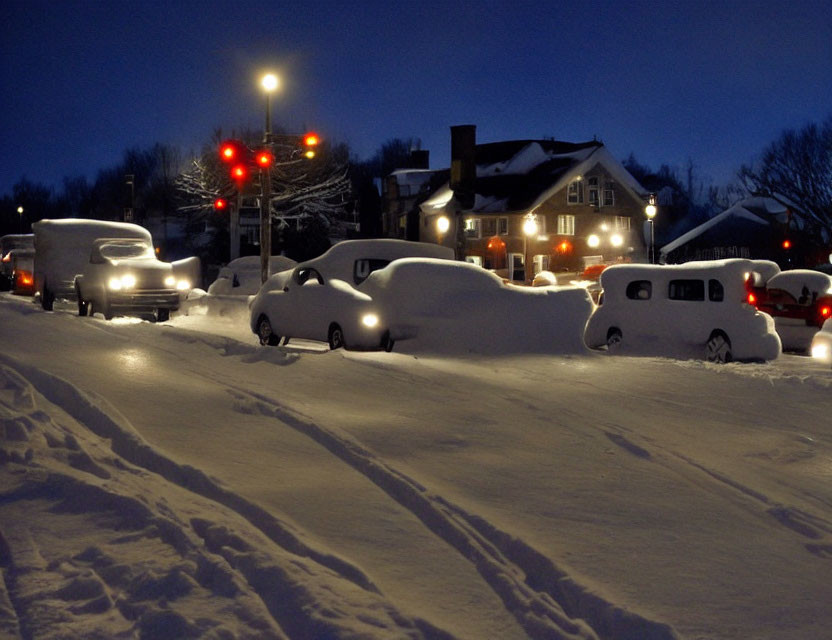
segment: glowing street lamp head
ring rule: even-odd
[[[657,212],[657,207],[652,203],[645,206],[645,214],[648,219],[652,220],[656,216]]]
[[[279,79],[275,74],[269,73],[262,77],[261,81],[261,85],[265,91],[270,93],[277,89],[279,85]]]
[[[449,218],[445,216],[442,216],[437,219],[436,224],[437,230],[440,234],[444,234],[449,230],[450,226],[450,222]]]
[[[538,225],[536,217],[532,214],[530,214],[525,217],[523,224],[523,232],[528,236],[532,236],[537,234],[538,230]]]

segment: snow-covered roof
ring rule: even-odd
[[[648,193],[608,151],[600,142],[567,143],[548,140],[520,140],[480,145],[476,146],[476,191],[473,212],[482,213],[496,213],[531,210],[565,187],[569,182],[584,174],[597,164],[602,165],[616,181],[630,191],[637,198],[644,198]],[[448,183],[439,188],[421,207],[426,213],[445,207],[454,194]]]
[[[766,219],[766,215],[778,215],[788,210],[779,203],[769,198],[752,197],[741,201],[726,210],[680,236],[660,249],[660,254],[664,256],[694,239],[712,228],[730,218],[744,219],[762,225],[770,225],[770,220]]]

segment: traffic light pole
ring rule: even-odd
[[[229,261],[240,257],[240,226],[239,222],[242,199],[242,193],[238,188],[237,192],[235,205],[230,207],[229,218],[229,230],[230,244]]]

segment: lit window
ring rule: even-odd
[[[568,204],[583,204],[583,192],[582,183],[579,179],[574,181],[570,182],[568,186],[567,199]]]
[[[465,237],[471,239],[477,239],[481,238],[481,219],[470,218],[465,220]]]
[[[610,181],[606,181],[604,185],[603,196],[603,206],[614,206],[614,182]]]
[[[467,255],[464,260],[468,263],[474,264],[481,267],[483,266],[482,261],[482,257],[480,256]]]
[[[575,215],[558,215],[557,226],[557,235],[575,235]]]

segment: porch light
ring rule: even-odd
[[[611,244],[615,247],[619,247],[623,245],[623,237],[619,234],[613,234],[610,238],[610,240]]]
[[[588,246],[592,248],[597,248],[600,244],[600,239],[598,235],[593,234],[588,237],[587,242]]]
[[[450,221],[448,217],[444,216],[440,216],[436,222],[436,227],[439,234],[445,234],[449,230],[450,226]]]

